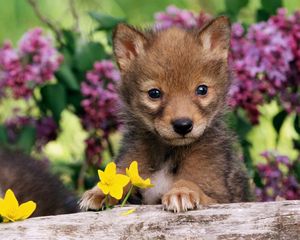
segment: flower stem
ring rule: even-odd
[[[105,210],[109,209],[108,199],[108,195],[106,195],[105,198]]]
[[[133,187],[133,185],[131,185],[130,189],[124,199],[121,205],[121,207],[125,207],[124,206],[126,203],[132,191]]]

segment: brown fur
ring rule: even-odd
[[[226,109],[226,99],[230,81],[227,58],[229,49],[230,29],[228,18],[220,17],[207,24],[202,30],[195,29],[190,31],[177,28],[172,28],[160,31],[147,31],[143,33],[129,26],[121,24],[117,27],[114,36],[114,50],[117,62],[122,74],[122,81],[120,85],[120,95],[123,101],[123,116],[125,124],[125,131],[121,150],[116,160],[118,167],[123,170],[134,160],[138,161],[140,172],[143,177],[158,179],[155,183],[157,190],[149,191],[141,191],[143,203],[157,203],[162,202],[168,210],[181,211],[194,208],[200,204],[237,202],[250,200],[251,196],[248,184],[248,178],[243,164],[235,155],[232,148],[234,137],[227,129],[222,119]],[[172,121],[181,118],[189,118],[194,122],[193,130],[182,137],[173,130]],[[84,208],[99,207],[101,191],[96,188],[86,192],[80,205]],[[148,91],[153,88],[161,89],[163,96],[158,99],[151,99],[148,95]],[[195,95],[195,89],[201,84],[208,85],[208,94],[204,96]],[[153,197],[154,192],[159,197]],[[94,197],[97,192],[98,198]]]
[[[1,198],[8,188],[12,189],[20,203],[31,200],[35,201],[38,204],[33,216],[40,216],[62,214],[78,212],[79,210],[75,196],[68,191],[58,179],[48,172],[46,166],[40,162],[29,157],[20,152],[13,152],[9,150],[0,149],[0,194]]]

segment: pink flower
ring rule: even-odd
[[[62,57],[52,45],[52,40],[42,35],[43,33],[40,27],[26,32],[19,43],[19,49],[13,49],[11,44],[6,42],[0,50],[0,86],[11,90],[15,98],[30,97],[34,88],[45,83],[53,78],[55,72],[59,67],[62,61]]]

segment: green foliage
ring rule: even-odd
[[[261,21],[265,21],[269,18],[269,14],[266,10],[262,9],[258,9],[256,13],[256,19],[258,22]]]
[[[300,182],[300,159],[299,159],[295,161],[294,164],[293,168],[294,170],[294,174],[299,182]]]
[[[20,132],[19,137],[15,145],[17,149],[20,149],[24,151],[25,153],[30,154],[35,143],[36,139],[36,128],[32,126],[24,126]]]
[[[252,128],[252,126],[249,122],[244,115],[245,114],[241,111],[229,114],[228,119],[228,123],[230,128],[237,134],[238,138],[242,150],[243,158],[244,156],[244,161],[249,172],[251,176],[252,175],[254,174],[254,169],[253,160],[250,153],[250,149],[252,146],[251,142],[248,141],[247,137]]]
[[[265,21],[271,16],[275,14],[276,14],[277,9],[283,6],[282,1],[283,0],[261,0],[261,8],[257,10],[256,15],[256,19],[258,22],[261,21]]]
[[[288,115],[288,113],[284,110],[281,111],[275,115],[272,122],[273,122],[273,126],[277,133],[277,141],[278,143],[279,135],[280,131],[284,122]]]
[[[261,4],[263,9],[271,15],[277,14],[276,13],[277,9],[283,6],[282,1],[283,0],[261,0]]]
[[[46,109],[51,111],[52,115],[57,123],[59,123],[62,111],[67,107],[67,99],[65,86],[59,83],[55,83],[57,84],[46,85],[41,88],[41,94],[42,98],[40,102],[41,105]]]
[[[294,127],[297,133],[300,135],[300,116],[298,115],[296,115],[294,122]]]
[[[5,145],[8,141],[7,134],[7,130],[5,126],[4,125],[0,125],[0,146],[3,145]]]
[[[90,12],[87,14],[89,14],[91,18],[98,22],[99,25],[98,26],[96,30],[103,31],[101,30],[109,31],[113,29],[118,23],[125,22],[125,19],[123,18],[115,18],[109,15],[104,14],[99,12]]]
[[[18,149],[28,154],[30,154],[32,150],[36,140],[36,128],[30,125],[26,125],[21,128],[18,132],[18,134],[17,138],[14,143],[10,142],[9,143],[8,133],[6,128],[4,125],[0,125],[0,146],[13,149]]]
[[[226,14],[230,17],[232,21],[236,21],[239,13],[242,8],[248,5],[249,0],[225,0]]]
[[[300,152],[300,116],[298,115],[297,114],[294,120],[294,128],[298,135],[298,138],[294,138],[293,140],[293,144],[295,149]],[[299,178],[300,176],[300,163],[297,164],[298,168]],[[300,158],[299,160],[298,163],[300,160]]]
[[[70,90],[79,91],[80,87],[78,82],[70,66],[64,63],[65,64],[62,64],[60,68],[55,74],[56,79],[63,84],[66,88]]]
[[[104,59],[106,56],[106,54],[103,47],[100,43],[94,42],[88,42],[84,44],[78,49],[78,51],[74,56],[74,62],[77,69],[81,72],[85,72],[91,69],[92,69],[94,62],[98,60]]]

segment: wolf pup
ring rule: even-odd
[[[231,81],[228,66],[228,56],[230,41],[230,26],[229,21],[226,17],[222,16],[213,20],[201,29],[185,30],[175,27],[164,30],[153,30],[142,32],[130,26],[123,24],[118,24],[113,37],[115,57],[122,75],[119,91],[123,104],[123,114],[125,125],[125,130],[120,152],[116,159],[116,163],[121,173],[134,160],[138,161],[141,177],[150,177],[155,187],[138,192],[142,197],[142,204],[155,204],[162,203],[167,210],[178,212],[196,208],[200,205],[247,201],[251,200],[248,179],[243,163],[237,158],[232,147],[233,141],[233,136],[227,129],[222,119],[226,108],[226,98]],[[81,208],[88,209],[100,209],[103,203],[104,195],[97,186],[83,194],[81,201]]]

